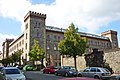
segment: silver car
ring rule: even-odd
[[[84,70],[78,73],[78,76],[81,77],[90,77],[98,79],[107,79],[111,78],[111,73],[108,69],[99,67],[90,67],[88,68],[87,68]]]
[[[14,67],[5,67],[3,68],[2,68],[1,72],[3,80],[26,80],[26,78],[23,74],[18,68]]]
[[[120,74],[114,74],[112,75],[110,80],[120,80]]]

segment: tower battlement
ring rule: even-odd
[[[32,11],[30,11],[25,15],[24,19],[24,23],[28,18],[29,17],[33,17],[46,19],[46,14],[44,14]]]
[[[102,32],[101,35],[103,36],[107,34],[113,34],[117,35],[117,31],[109,30],[108,31]]]

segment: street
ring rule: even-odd
[[[28,80],[58,80],[63,78],[67,78],[66,77],[60,76],[56,76],[53,74],[44,74],[40,71],[25,71],[24,73],[27,79]],[[109,80],[113,80],[115,79],[111,79]]]
[[[60,76],[56,76],[53,74],[43,74],[42,72],[38,71],[26,71],[25,73],[24,71],[25,77],[26,75],[27,80],[57,80],[63,78],[65,77]]]

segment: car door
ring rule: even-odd
[[[63,67],[60,67],[57,71],[57,73],[61,75],[62,73]]]
[[[96,73],[96,68],[90,68],[89,77],[94,77],[94,76]]]
[[[89,75],[89,74],[90,69],[89,68],[85,68],[87,69],[83,70],[82,75],[84,77],[88,77]]]
[[[4,80],[5,78],[5,72],[3,68],[1,71],[1,76],[0,80]]]

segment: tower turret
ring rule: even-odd
[[[46,34],[45,26],[46,14],[37,13],[37,12],[30,11],[25,15],[24,19],[25,27],[24,33],[25,37],[24,35],[25,50],[25,57],[24,58],[28,60],[30,59],[26,57],[28,57],[29,50],[30,52],[32,45],[33,47],[34,41],[35,38],[39,43],[39,46],[45,50],[45,46],[44,48],[45,44],[45,32]]]
[[[114,48],[118,48],[118,41],[117,36],[117,32],[112,30],[107,30],[109,31],[106,31],[102,33],[101,34],[101,35],[109,38],[111,43],[111,47]]]

